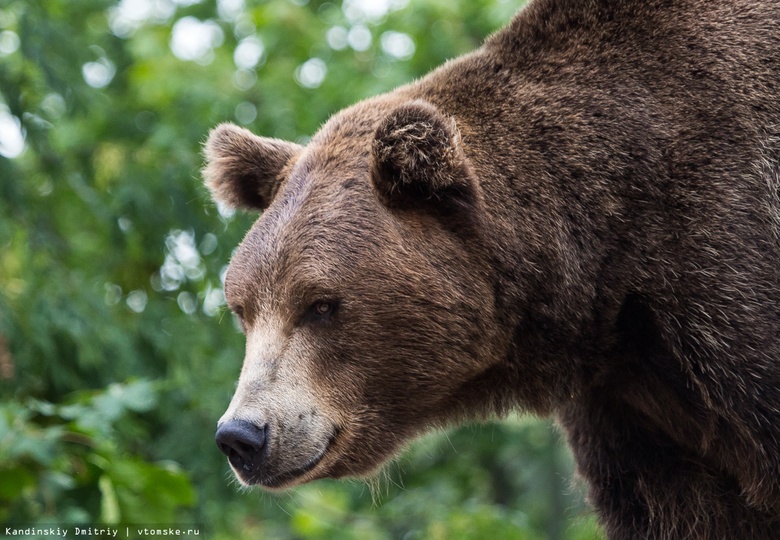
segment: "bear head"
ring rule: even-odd
[[[284,488],[318,478],[369,475],[419,432],[497,408],[484,400],[498,398],[483,388],[492,369],[507,355],[497,330],[492,271],[486,253],[480,188],[464,151],[457,123],[429,102],[387,96],[356,105],[332,118],[306,146],[255,135],[232,124],[223,124],[212,131],[205,146],[205,181],[216,200],[226,205],[262,212],[232,257],[225,279],[225,298],[247,334],[245,357],[234,397],[218,425],[217,441],[242,484]]]

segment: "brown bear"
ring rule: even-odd
[[[233,256],[225,282],[226,299],[246,330],[246,355],[235,395],[218,425],[216,440],[242,483],[281,489],[320,478],[371,474],[411,439],[429,429],[518,409],[556,418],[564,431],[609,538],[777,538],[780,530],[780,2],[768,0],[534,0],[477,51],[450,62],[419,81],[355,105],[333,116],[306,146],[258,136],[228,123],[214,129],[206,144],[205,180],[218,202],[263,212]]]

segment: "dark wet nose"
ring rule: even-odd
[[[215,440],[218,447],[228,458],[233,467],[248,473],[256,469],[260,463],[267,440],[267,427],[259,427],[252,423],[242,420],[233,420],[219,426],[215,436]]]

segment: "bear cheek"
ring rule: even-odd
[[[387,349],[388,337],[377,332],[380,341],[371,341],[355,336],[352,340],[344,339],[352,345],[325,362],[315,362],[317,372],[313,379],[318,388],[314,391],[321,400],[325,414],[336,420],[339,430],[328,465],[327,476],[334,477],[370,475],[390,459],[411,439],[424,430],[426,425],[438,423],[439,406],[444,396],[440,394],[442,387],[435,383],[435,374],[423,372],[418,365],[414,367],[412,358],[398,358],[396,348]]]

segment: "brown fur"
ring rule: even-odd
[[[222,422],[238,417],[271,426],[265,465],[245,482],[284,486],[321,477],[368,474],[415,435],[431,427],[520,408],[559,418],[610,538],[775,538],[780,522],[780,4],[767,0],[535,0],[479,50],[444,66],[418,82],[353,106],[332,118],[305,148],[219,127],[208,142],[206,177],[218,201],[264,210],[232,260],[225,289],[229,303],[243,317],[251,339],[273,326],[279,331],[248,352],[237,395]],[[282,457],[286,441],[301,445],[299,462],[314,454],[334,432],[324,457],[303,474],[275,485],[270,472],[296,466]],[[281,421],[289,407],[275,398],[277,391],[303,395],[320,420]],[[325,298],[339,307],[327,320],[312,315],[311,307]]]

